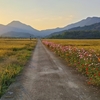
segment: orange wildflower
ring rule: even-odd
[[[98,61],[100,62],[100,57],[98,57]]]
[[[88,71],[88,68],[86,68],[86,71]]]
[[[100,77],[100,72],[98,74]]]

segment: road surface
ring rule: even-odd
[[[100,100],[100,90],[94,87],[90,86],[87,85],[85,77],[76,72],[75,69],[68,67],[67,66],[59,57],[57,57],[42,44],[40,40],[38,40],[38,42],[33,54],[32,58],[28,66],[26,67],[25,68],[22,74],[18,77],[17,81],[10,86],[7,92],[1,99],[2,100]]]

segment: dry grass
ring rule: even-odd
[[[100,39],[47,39],[47,41],[49,41],[59,44],[66,46],[70,46],[68,45],[77,47],[79,48],[90,49],[92,49],[98,51],[100,51]]]
[[[18,75],[23,68],[25,64],[26,64],[29,59],[36,44],[36,40],[31,40],[31,41],[28,39],[0,39],[0,97],[3,93],[4,95],[4,93],[8,87],[14,80],[15,76]]]
[[[75,67],[77,71],[78,71],[85,75],[86,77],[87,75],[88,80],[88,84],[90,84],[100,86],[100,40],[66,40],[62,39],[64,40],[59,39],[57,40],[58,39],[52,40],[54,39],[50,39],[46,40],[43,40],[43,43],[49,48],[67,61],[68,65],[68,66]]]

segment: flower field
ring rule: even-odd
[[[67,62],[69,67],[70,66],[77,68],[75,69],[77,70],[86,76],[87,76],[88,80],[88,84],[90,84],[100,86],[100,40],[59,40],[61,39],[57,40],[51,40],[47,39],[49,40],[44,40],[42,41],[43,43],[44,44],[53,51],[61,57],[65,59]]]
[[[0,96],[4,94],[4,93],[8,87],[15,79],[16,75],[18,75],[25,65],[26,63],[29,59],[36,44],[36,40],[31,40],[31,41],[28,39],[0,39]]]

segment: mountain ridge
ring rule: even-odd
[[[34,35],[29,33],[24,33],[26,32],[22,33],[24,32],[18,32],[10,31],[12,32],[8,32],[1,35],[1,37],[6,37],[19,38],[28,38],[33,37],[34,39]]]
[[[86,25],[92,25],[92,24],[100,22],[100,17],[87,17],[87,18],[82,20],[75,23],[70,24],[64,27],[64,29],[69,29],[73,27],[78,27],[78,26],[82,27]]]
[[[58,28],[50,29],[43,30],[43,33],[44,31],[46,35],[44,36],[47,36],[55,32],[63,31],[66,30],[76,27],[81,26],[81,27],[86,25],[90,25],[100,22],[100,17],[88,17],[79,21],[68,25],[64,27],[60,28],[56,29]]]
[[[29,25],[27,25],[19,21],[14,21],[10,22],[10,23],[6,25],[2,25],[1,23],[0,28],[0,35],[2,35],[6,33],[13,32],[11,31],[15,32],[26,33],[34,34],[32,35],[36,36],[40,35],[39,31],[33,28]]]
[[[80,39],[84,38],[85,39],[90,38],[94,39],[92,38],[96,39],[100,39],[100,22],[98,23],[97,23],[87,26],[80,27],[76,27],[71,29],[58,32],[53,33],[47,37],[50,38],[62,38],[67,39],[65,38],[72,39],[78,39],[82,38]]]
[[[24,29],[27,27],[31,29],[31,30],[35,29],[33,30],[40,31],[36,29],[29,25],[27,25],[19,21],[14,21],[16,20],[13,21],[6,25],[7,26],[13,27],[20,28],[20,27]]]
[[[0,24],[0,35],[5,33],[13,31],[17,32],[28,33],[32,34],[36,37],[44,37],[49,35],[55,32],[57,32],[67,30],[75,27],[79,27],[87,25],[90,25],[95,23],[100,22],[100,17],[89,17],[87,18],[82,20],[75,23],[73,23],[61,28],[57,27],[58,28],[50,29],[42,30],[40,31],[36,29],[29,25],[23,23],[19,21],[15,21],[15,20],[11,22],[6,25],[4,25]]]

